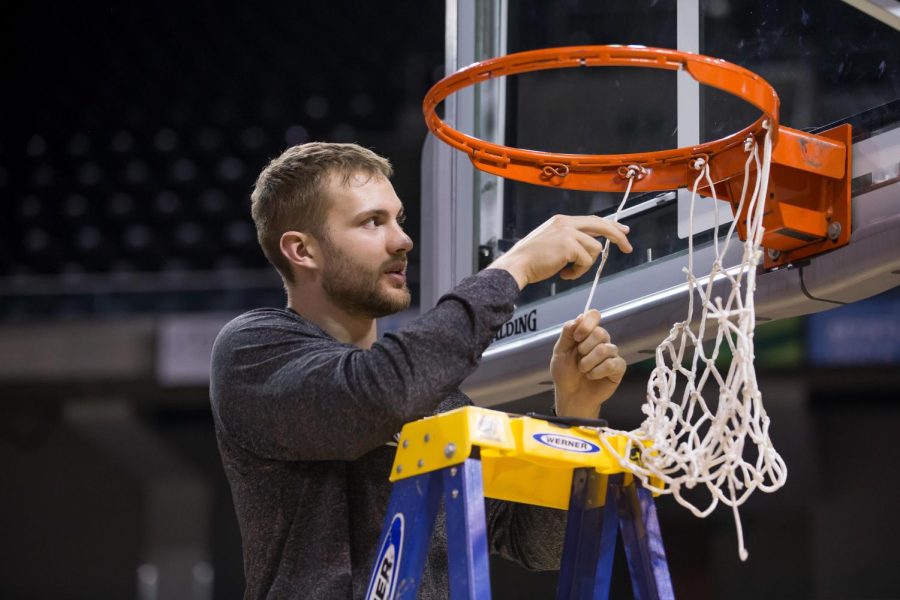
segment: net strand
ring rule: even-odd
[[[611,219],[614,223],[618,223],[619,217],[630,195],[634,181],[643,171],[644,168],[634,165],[627,168],[625,175],[628,181],[623,197]],[[583,313],[587,313],[590,308],[599,279],[607,260],[610,246],[610,241],[606,237],[603,244],[600,256],[600,261],[584,308]]]
[[[772,153],[771,127],[762,140],[762,157],[758,142],[750,136],[745,143],[744,180],[734,219],[721,240],[716,193],[708,161],[701,158],[690,164],[698,173],[691,190],[686,278],[688,294],[687,318],[676,323],[655,350],[655,365],[647,384],[647,396],[641,410],[646,417],[639,428],[630,432],[604,428],[605,434],[625,436],[627,444],[620,454],[603,435],[599,438],[605,450],[617,458],[621,466],[635,474],[652,493],[671,495],[697,517],[706,517],[721,503],[732,509],[741,561],[748,559],[739,508],[756,489],[769,493],[785,485],[787,467],[769,439],[769,418],[764,409],[754,367],[754,348],[756,268],[762,256],[763,219]],[[695,204],[701,184],[710,189],[714,204],[713,259],[709,274],[699,278],[695,273],[694,246]],[[741,217],[747,233],[740,263],[730,267],[723,265]],[[607,239],[584,312],[588,312],[610,247]],[[635,175],[631,175],[622,201],[611,219],[617,221],[628,199]],[[696,498],[695,488],[706,489],[708,500],[702,502]],[[719,355],[724,347],[732,355],[729,361]],[[723,297],[715,294],[724,287],[728,293]],[[710,338],[709,351],[702,341]]]

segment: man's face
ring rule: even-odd
[[[401,227],[404,217],[403,207],[390,182],[383,177],[360,174],[351,178],[349,186],[341,186],[339,177],[331,177],[327,189],[329,204],[321,245],[323,251],[322,284],[329,299],[348,313],[374,318],[385,316],[407,308],[410,303],[410,294],[406,281],[407,254],[414,246]]]

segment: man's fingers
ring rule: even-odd
[[[576,241],[572,241],[566,259],[569,264],[560,271],[560,276],[564,279],[576,279],[585,273],[593,264],[596,257],[591,255],[584,245]]]
[[[580,231],[576,231],[573,239],[586,249],[592,258],[592,262],[598,258],[602,252],[603,244],[595,238],[587,234]]]
[[[568,252],[566,259],[569,264],[560,271],[560,276],[564,279],[576,279],[588,271],[600,255],[602,251],[603,245],[597,240],[589,235],[579,231],[575,231],[569,238],[567,243]]]
[[[603,327],[595,327],[584,339],[579,342],[578,347],[578,352],[580,356],[585,356],[591,352],[597,346],[609,343],[611,338],[608,332]],[[578,333],[576,330],[575,335],[576,341],[578,338]]]
[[[568,265],[560,271],[560,277],[564,279],[577,279],[590,269],[601,253],[603,245],[593,236],[604,236],[617,245],[623,252],[630,253],[632,248],[625,235],[628,227],[609,220],[594,216],[575,216],[571,217],[561,217],[553,222],[573,226],[577,231],[570,239],[577,243],[584,251],[573,245],[569,250]]]
[[[628,226],[617,223],[607,219],[591,215],[587,216],[574,216],[570,217],[572,220],[570,224],[578,230],[594,237],[602,236],[607,238],[618,246],[623,252],[629,253],[633,250],[627,238],[626,234],[629,230]]]
[[[601,315],[600,312],[595,309],[589,309],[582,317],[574,333],[575,340],[581,343],[587,340],[594,330],[599,324]],[[585,355],[590,349],[589,347],[580,353]]]
[[[564,355],[571,351],[577,344],[574,333],[581,320],[582,320],[580,315],[579,317],[566,323],[563,327],[560,335],[554,347],[553,352],[556,355]]]
[[[625,360],[618,356],[616,356],[605,360],[585,374],[586,378],[594,381],[604,379],[608,379],[614,383],[620,383],[623,377],[627,367]]]
[[[583,373],[587,374],[606,361],[618,357],[618,349],[614,344],[608,343],[604,343],[596,346],[579,360],[579,370]]]

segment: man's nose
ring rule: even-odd
[[[390,241],[390,250],[391,254],[406,253],[410,252],[414,245],[412,240],[406,233],[399,224],[395,224]]]

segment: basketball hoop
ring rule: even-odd
[[[760,144],[767,131],[772,135],[774,169],[771,174],[765,221],[765,247],[774,251],[766,260],[766,268],[779,266],[847,244],[850,236],[850,126],[843,125],[815,135],[779,125],[779,99],[773,87],[756,73],[723,60],[680,51],[636,46],[578,46],[536,50],[503,56],[475,63],[437,82],[426,95],[423,102],[424,121],[435,136],[451,146],[467,154],[478,169],[504,178],[561,189],[622,192],[631,182],[633,192],[660,191],[692,186],[696,172],[691,166],[699,159],[709,164],[711,181],[717,186],[717,198],[738,205],[746,155],[744,148],[749,137]],[[750,126],[718,140],[676,149],[630,154],[560,154],[498,145],[459,132],[437,116],[436,107],[450,95],[468,87],[494,78],[542,70],[599,67],[634,67],[686,72],[700,83],[738,96],[763,113]],[[629,165],[643,168],[641,176],[630,182],[626,175]],[[710,186],[697,188],[700,195],[711,196]],[[740,237],[746,240],[746,232],[739,226]]]
[[[660,191],[689,186],[691,193],[686,281],[689,300],[687,318],[676,323],[654,352],[656,365],[648,381],[643,425],[631,432],[606,429],[607,434],[624,435],[630,442],[622,453],[600,437],[605,449],[655,493],[669,494],[699,517],[708,516],[720,502],[733,508],[741,559],[747,559],[738,509],[755,489],[772,492],[784,485],[788,470],[769,439],[769,422],[755,376],[753,336],[755,327],[754,290],[763,247],[773,250],[765,260],[769,268],[847,244],[850,232],[850,126],[844,125],[815,136],[779,125],[779,99],[774,89],[760,76],[726,61],[684,52],[635,46],[582,46],[521,52],[476,63],[438,82],[425,97],[423,109],[428,127],[438,138],[467,154],[477,168],[499,176],[538,185],[567,189],[623,192],[623,198],[612,220],[617,220],[632,191]],[[763,113],[754,123],[722,139],[679,149],[616,155],[559,154],[513,148],[480,140],[453,129],[437,116],[436,107],[451,94],[487,79],[548,69],[612,66],[683,70],[699,82],[744,99]],[[714,227],[712,268],[707,275],[694,274],[694,206],[699,195],[730,201],[736,217],[720,240],[720,223]],[[739,264],[723,264],[736,233],[744,243]],[[588,310],[609,250],[607,239],[584,311]],[[705,487],[710,497],[705,506],[687,491]],[[722,347],[732,352],[728,366],[716,364]],[[716,285],[730,287],[726,295],[716,295]]]

